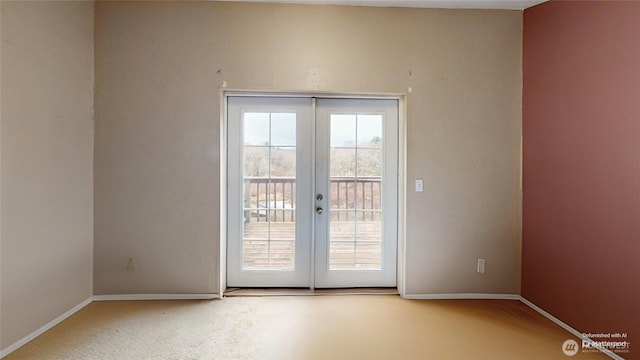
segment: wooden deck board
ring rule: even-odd
[[[251,222],[244,225],[243,267],[253,269],[273,268],[278,269],[294,268],[295,262],[295,222]],[[380,239],[381,223],[376,221],[368,221],[358,222],[356,227],[352,222],[334,222],[330,225],[330,268],[335,269],[378,269],[381,265],[381,244]],[[353,239],[357,229],[357,239],[362,241],[353,242]],[[269,241],[269,231],[271,236]]]

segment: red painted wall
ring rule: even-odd
[[[525,10],[523,48],[523,129],[524,143],[523,195],[522,293],[524,297],[581,332],[628,332],[632,345],[630,354],[619,354],[626,358],[640,359],[640,1],[552,1]]]

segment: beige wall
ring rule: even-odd
[[[96,8],[95,249],[94,288],[96,294],[170,292],[174,293],[217,292],[219,221],[219,99],[222,80],[235,89],[353,92],[406,92],[409,85],[414,90],[408,97],[408,181],[412,190],[413,178],[425,178],[425,193],[409,193],[407,200],[407,290],[409,294],[465,292],[520,293],[520,191],[521,75],[522,12],[514,11],[426,10],[201,2],[100,2]],[[487,273],[482,275],[475,273],[475,258],[486,258]],[[127,259],[134,257],[139,270],[126,272]]]
[[[93,221],[93,21],[94,7],[91,2],[2,2],[2,55],[2,86],[1,181],[2,186],[1,221],[1,301],[0,316],[1,338],[0,348],[4,349],[88,298],[92,295]]]

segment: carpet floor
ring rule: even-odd
[[[236,297],[207,301],[128,301],[94,302],[34,340],[7,356],[5,360],[34,359],[80,359],[84,360],[135,359],[275,359],[282,360],[335,359],[569,359],[562,351],[562,342],[575,337],[518,301],[500,300],[408,300],[392,295],[360,295],[356,296],[292,296]],[[570,359],[610,359],[602,354],[579,352]]]

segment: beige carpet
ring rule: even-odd
[[[94,302],[62,323],[8,356],[7,360],[30,359],[248,359],[510,359],[570,359],[562,353],[562,343],[573,336],[517,301],[481,300],[407,300],[391,295],[346,296],[236,297],[210,301],[144,301]],[[577,353],[572,359],[609,359],[601,354]]]

